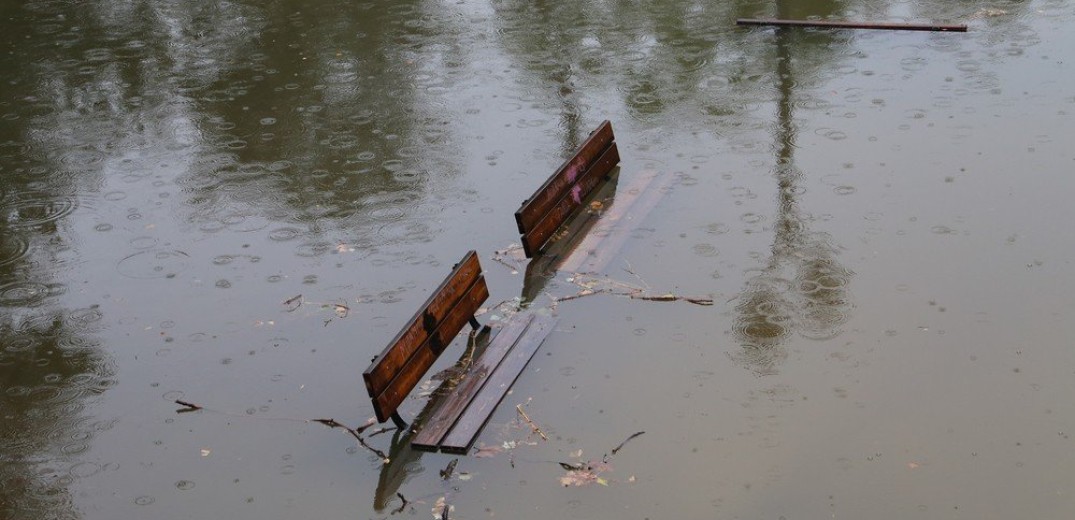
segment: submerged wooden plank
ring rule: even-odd
[[[614,139],[611,123],[606,120],[589,136],[575,155],[563,163],[558,169],[530,198],[526,200],[515,214],[519,232],[524,234],[535,226],[575,184],[579,175],[585,172],[589,167],[612,143]]]
[[[527,313],[515,315],[508,325],[501,330],[467,372],[462,381],[442,403],[438,409],[424,422],[420,430],[410,442],[417,449],[425,451],[436,451],[442,439],[456,422],[473,398],[487,381],[487,376],[497,368],[530,325],[534,314]]]
[[[557,318],[550,316],[536,315],[526,332],[519,340],[508,356],[492,374],[451,430],[441,443],[442,452],[466,453],[497,406],[556,324]]]
[[[632,231],[656,205],[662,197],[671,179],[671,175],[643,174],[633,180],[631,184],[616,195],[610,207],[580,243],[555,266],[558,270],[570,272],[601,272],[621,249]]]
[[[528,231],[523,234],[522,241],[526,257],[533,257],[546,243],[553,235],[574,213],[582,204],[585,199],[601,183],[620,160],[616,144],[612,143],[581,176],[573,187],[565,193],[561,199]]]
[[[890,30],[929,31],[940,32],[966,32],[969,28],[963,24],[934,24],[882,22],[861,22],[818,20],[793,20],[771,19],[750,19],[742,18],[737,20],[737,25],[787,26],[802,27],[829,28],[869,29]]]
[[[362,375],[371,397],[381,394],[397,373],[436,329],[439,323],[473,285],[481,273],[481,269],[477,254],[474,250],[468,252],[452,272],[432,294],[397,335],[371,364]]]
[[[481,304],[490,296],[483,277],[479,277],[468,291],[440,322],[437,327],[417,349],[411,357],[397,372],[394,378],[389,382],[381,393],[373,397],[373,404],[378,420],[382,422],[386,421],[434,363],[438,356],[452,341],[472,317]]]

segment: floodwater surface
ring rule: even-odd
[[[357,518],[512,518],[856,518],[891,519],[1070,518],[1075,508],[1075,206],[1068,200],[1075,189],[1075,4],[1065,1],[662,1],[414,0],[375,2],[29,0],[0,6],[0,453],[0,519]],[[358,427],[374,415],[360,374],[467,250],[481,256],[492,294],[482,322],[496,324],[520,305],[558,314],[560,322],[491,419],[470,456],[412,453],[393,431],[365,437],[369,450],[345,432],[310,420],[327,418]],[[595,280],[565,272],[540,281],[493,255],[519,241],[512,212],[605,118],[613,122],[621,157],[617,186],[652,173],[667,181],[654,211],[629,222],[629,237],[597,281],[647,292],[712,298],[711,307],[600,294],[563,301]],[[968,33],[738,28],[737,17],[967,23]],[[416,388],[400,411],[408,420],[421,412],[433,382]],[[466,340],[459,337],[428,377],[463,355]],[[185,414],[176,399],[205,407]]]

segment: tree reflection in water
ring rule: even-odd
[[[810,216],[801,212],[797,199],[804,191],[801,185],[803,174],[795,165],[794,154],[797,129],[793,112],[796,81],[792,63],[796,54],[829,47],[832,32],[809,33],[798,29],[775,29],[774,33],[776,52],[778,102],[776,123],[773,132],[776,161],[774,175],[777,181],[779,206],[774,230],[775,236],[768,262],[758,273],[749,279],[736,307],[735,335],[742,348],[732,357],[759,375],[775,374],[778,366],[788,356],[784,344],[793,332],[808,338],[823,339],[839,334],[839,326],[846,321],[850,307],[848,284],[853,273],[836,260],[836,249],[827,233],[809,231]],[[799,15],[791,11],[791,2],[778,2],[778,18],[794,18]],[[827,13],[839,12],[838,3],[831,2]],[[824,63],[824,56],[814,57],[816,63]]]

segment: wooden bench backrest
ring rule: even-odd
[[[384,350],[362,374],[379,422],[384,422],[389,419],[410,392],[434,363],[436,359],[470,320],[489,295],[476,252],[470,251]]]
[[[610,121],[605,120],[584,142],[574,156],[564,162],[548,180],[528,199],[523,203],[515,215],[526,256],[532,257],[541,250],[552,235],[574,212],[620,160]]]

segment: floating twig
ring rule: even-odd
[[[492,257],[494,261],[503,265],[511,270],[513,274],[517,274],[522,263],[526,261],[525,254],[519,254],[523,252],[523,246],[513,245],[505,249],[495,251]],[[509,259],[512,263],[508,263]]]
[[[639,281],[647,290],[651,287],[645,281],[645,280],[640,277],[633,269],[633,267],[630,262],[625,260],[626,267],[623,268],[624,271],[632,275],[639,280]]]
[[[185,407],[186,408],[175,411],[178,413],[184,413],[196,411],[204,409],[203,407],[195,404],[180,400],[176,399],[175,403]]]
[[[696,296],[681,296],[671,293],[654,295],[648,292],[648,284],[635,273],[629,264],[625,271],[636,276],[645,287],[633,285],[612,279],[607,277],[599,278],[576,273],[569,281],[582,289],[578,294],[561,297],[549,296],[553,301],[553,307],[560,302],[576,299],[600,293],[605,293],[620,296],[624,296],[634,299],[649,301],[666,302],[684,301],[701,306],[710,306],[714,303],[712,298]]]
[[[576,294],[562,297],[552,297],[554,301],[558,303],[564,301],[568,301],[578,299],[585,297],[590,296],[601,293],[610,292],[605,289],[600,289],[596,290],[590,289],[584,289]]]
[[[302,300],[303,294],[299,294],[281,303],[285,306],[290,306],[297,303],[298,304],[288,310],[288,312],[292,312],[298,309],[302,304]]]
[[[503,265],[510,269],[512,272],[512,274],[517,274],[518,272],[517,268],[509,264],[500,258],[494,256],[493,259],[494,261]]]
[[[606,455],[603,459],[606,463],[609,458],[610,458],[618,453],[628,442],[637,437],[644,434],[644,431],[640,431],[631,435],[625,440],[616,447],[612,449],[610,455]]]
[[[209,409],[193,403],[176,399],[175,403],[185,407],[175,413],[185,413],[200,410],[209,411],[227,416],[248,419],[273,420],[277,421],[314,422],[322,424],[331,428],[339,428],[346,431],[357,440],[360,445],[379,456],[386,465],[391,460],[384,452],[369,445],[361,435],[367,429],[377,424],[375,418],[370,418],[365,425],[355,428],[349,427],[332,418],[312,419],[304,419],[285,417],[263,418]],[[386,427],[369,435],[370,437],[397,429],[393,427]]]
[[[392,431],[396,431],[399,428],[392,426],[394,427],[385,427],[375,431],[367,435],[367,438],[371,438],[378,435]],[[363,429],[365,428],[367,427],[363,427]]]
[[[361,446],[379,456],[385,464],[389,463],[390,459],[385,453],[367,444],[361,435],[361,431],[369,427],[370,424],[363,426],[362,430],[351,428],[331,418],[327,419],[314,419],[313,422],[317,422],[332,428],[340,428],[345,430],[357,440]]]
[[[633,293],[628,296],[633,299],[664,302],[685,301],[694,304],[704,306],[712,306],[714,302],[712,298],[700,297],[678,296],[673,294],[655,295],[650,295],[639,293]]]
[[[517,410],[524,420],[530,425],[534,432],[538,434],[543,440],[548,441],[548,437],[546,435],[530,418],[522,408],[522,404],[516,406]]]

